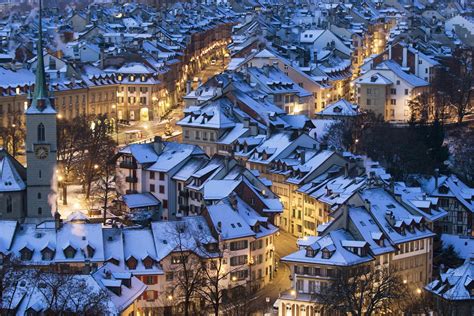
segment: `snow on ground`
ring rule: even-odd
[[[82,213],[86,216],[88,216],[88,208],[97,209],[101,207],[97,205],[88,205],[85,199],[85,194],[82,193],[82,189],[81,185],[69,185],[67,189],[67,197],[68,205],[63,205],[62,196],[62,188],[59,189],[58,208],[59,213],[61,214],[61,218],[64,219],[68,218],[72,213],[78,212]]]

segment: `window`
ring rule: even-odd
[[[400,80],[397,80],[396,83],[398,85],[400,85]]]
[[[163,208],[167,209],[168,207],[168,200],[164,199],[163,202]]]
[[[42,208],[40,207],[38,207],[38,215],[41,215],[42,213]]]
[[[164,194],[165,193],[165,189],[163,185],[160,185],[159,188],[159,193]]]
[[[394,95],[398,92],[395,91],[397,90],[393,88],[391,90],[391,94]]]
[[[367,105],[371,105],[371,99],[367,99],[366,105],[367,103]]]
[[[396,99],[391,99],[390,104],[392,105],[396,105]]]
[[[164,181],[165,179],[165,174],[162,172],[160,172],[159,175],[159,179],[160,181]]]
[[[41,193],[39,192],[38,191],[37,198],[39,199],[43,198],[42,197]]]
[[[174,264],[178,264],[182,263],[182,258],[178,256],[173,256],[171,259],[171,263]]]
[[[155,185],[154,184],[150,184],[150,192],[155,192]]]
[[[167,272],[166,275],[166,281],[168,282],[173,281],[173,276],[174,278],[173,272]]]
[[[43,124],[41,123],[40,123],[37,128],[37,134],[38,142],[42,142],[45,141],[45,128]]]
[[[240,241],[235,241],[230,243],[230,250],[233,251],[244,249],[248,248],[248,244],[247,240],[242,240]]]
[[[459,226],[458,224],[457,229],[457,234],[463,234],[463,226]]]
[[[242,280],[247,278],[248,276],[248,270],[242,270],[234,272],[233,272],[230,274],[231,280]]]
[[[155,179],[155,173],[152,171],[151,170],[149,178],[151,179]]]
[[[230,258],[230,265],[232,266],[236,266],[243,265],[247,263],[247,255],[242,255],[240,256],[235,256]]]
[[[459,222],[463,222],[463,212],[457,212],[457,221]]]

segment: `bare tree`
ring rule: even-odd
[[[369,316],[377,312],[388,312],[399,300],[403,299],[406,288],[401,279],[396,273],[387,269],[383,268],[364,273],[352,274],[353,271],[345,269],[339,270],[335,278],[329,286],[325,288],[316,296],[325,306],[325,310],[330,313],[340,312],[345,313],[350,313],[355,316],[360,316],[364,315]]]
[[[409,101],[408,105],[411,111],[411,120],[415,122],[415,121],[422,122],[427,122],[430,118],[430,112],[432,108],[431,96],[428,92],[424,92]]]
[[[20,290],[19,281],[23,277],[24,271],[20,267],[19,263],[15,260],[9,256],[5,256],[2,254],[0,254],[0,308],[6,315],[10,315],[10,312],[15,307],[13,306],[15,297]],[[15,314],[13,311],[11,315]]]
[[[102,290],[97,290],[88,284],[86,278],[91,276],[86,276],[70,274],[52,273],[38,270],[33,273],[32,280],[35,282],[37,290],[40,292],[48,310],[56,314],[70,313],[83,315],[92,314],[107,314],[107,309],[106,303],[108,300],[108,295]]]
[[[187,226],[185,222],[177,222],[173,227],[173,231],[167,233],[170,235],[175,246],[172,259],[175,266],[174,273],[174,278],[176,285],[174,290],[176,301],[176,306],[184,316],[188,316],[197,313],[196,305],[198,290],[203,285],[203,275],[205,268],[202,260],[196,253],[196,246],[194,243],[194,235]]]
[[[93,182],[99,179],[100,175],[103,175],[106,170],[107,163],[114,153],[116,145],[115,141],[112,138],[109,133],[110,129],[109,125],[107,123],[107,115],[100,115],[89,120],[90,124],[90,128],[87,129],[84,135],[87,142],[85,148],[85,153],[80,166],[79,172],[86,195],[86,199],[89,199],[91,195],[91,191]]]
[[[99,179],[93,184],[92,191],[91,193],[93,197],[92,199],[94,203],[96,202],[100,204],[103,214],[103,223],[105,223],[107,219],[106,217],[107,213],[112,201],[116,195],[113,193],[116,193],[115,186],[115,169],[113,164],[107,163],[102,174],[99,175]]]
[[[473,105],[471,101],[472,97],[474,81],[474,77],[473,60],[474,56],[473,49],[468,49],[464,48],[456,51],[452,57],[446,58],[443,62],[445,66],[436,77],[435,82],[433,82],[433,90],[443,93],[441,94],[447,97],[449,102],[449,107],[459,123],[462,122],[465,116],[473,111]]]
[[[23,113],[20,111],[16,111],[8,115],[7,125],[0,129],[0,133],[3,143],[3,145],[13,157],[17,157],[20,149],[23,145],[26,134],[26,129],[23,118]]]
[[[78,174],[78,170],[85,153],[87,141],[86,137],[88,135],[87,130],[89,126],[85,116],[81,116],[72,120],[58,119],[57,132],[58,137],[57,152],[62,181],[61,182],[62,189],[63,205],[67,205],[67,187],[69,182],[75,174]]]

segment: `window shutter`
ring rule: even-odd
[[[143,296],[143,300],[147,300],[147,291],[144,291]]]

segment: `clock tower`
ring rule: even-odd
[[[49,219],[53,217],[52,212],[56,211],[57,204],[56,197],[57,179],[56,181],[57,148],[56,111],[47,90],[45,73],[42,40],[42,1],[39,1],[39,28],[37,48],[37,58],[36,77],[33,95],[29,106],[25,113],[26,119],[26,130],[27,180],[27,219]]]

